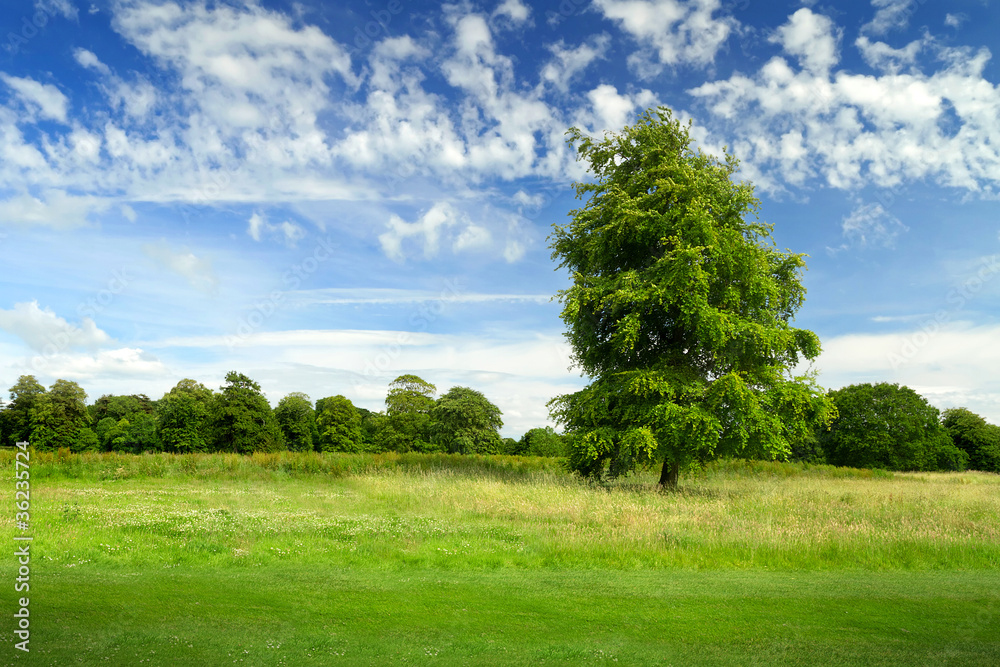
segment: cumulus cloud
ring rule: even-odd
[[[390,217],[387,231],[379,235],[379,240],[386,255],[395,261],[403,261],[406,257],[403,246],[407,239],[414,238],[422,248],[423,258],[431,258],[438,252],[441,236],[444,230],[462,223],[459,213],[449,203],[443,202],[434,205],[414,222],[408,223],[395,214]]]
[[[211,293],[217,292],[219,280],[215,273],[210,260],[197,256],[186,247],[175,248],[164,239],[154,243],[144,244],[141,249],[143,253],[155,262],[160,267],[185,278],[191,286],[200,291]]]
[[[71,324],[57,315],[49,308],[41,309],[36,301],[15,304],[13,308],[8,310],[0,309],[0,328],[18,337],[33,350],[51,355],[75,348],[96,348],[109,343],[112,339],[108,334],[98,328],[90,317],[83,318],[79,326]]]
[[[0,79],[14,92],[17,97],[32,115],[36,115],[43,119],[55,120],[63,123],[67,121],[68,98],[54,85],[41,83],[27,77],[22,78],[0,73]]]
[[[611,41],[609,35],[603,33],[598,35],[593,35],[575,48],[567,48],[562,40],[547,47],[554,57],[542,67],[540,74],[542,81],[550,84],[562,92],[567,92],[570,82],[587,68],[593,61],[604,58]]]
[[[529,19],[531,11],[529,7],[525,5],[519,0],[504,0],[493,13],[493,17],[503,17],[516,25],[522,24]]]
[[[807,8],[803,8],[794,13],[786,24],[782,25],[769,40],[774,43],[780,44],[785,52],[796,57],[806,70],[817,73],[827,72],[839,61],[838,44],[841,34],[830,18],[813,12]]]
[[[640,50],[629,57],[629,64],[642,76],[655,76],[666,66],[686,65],[704,67],[713,63],[717,52],[722,48],[738,22],[730,16],[720,14],[722,7],[721,0],[693,0],[687,3],[676,0],[595,0],[595,5],[605,17],[618,23],[621,29],[633,37],[640,45]]]
[[[862,30],[875,35],[883,35],[893,30],[901,29],[907,26],[914,7],[918,4],[918,0],[872,0],[872,6],[876,8],[876,13],[871,21],[862,26]]]
[[[991,196],[1000,184],[1000,129],[994,121],[1000,106],[1000,91],[983,76],[990,52],[944,47],[929,37],[897,50],[863,37],[856,44],[867,60],[883,72],[876,75],[836,71],[836,30],[830,21],[804,8],[794,13],[775,37],[801,64],[797,69],[781,56],[773,57],[754,75],[735,74],[726,80],[707,83],[688,91],[704,104],[712,119],[725,122],[726,142],[750,170],[763,176],[759,184],[768,189],[781,190],[785,183],[797,183],[808,177],[821,176],[830,186],[848,189],[870,184],[891,188],[905,181],[922,179]],[[941,66],[929,74],[917,67],[917,54],[930,53]],[[812,54],[805,44],[809,35],[819,47]]]

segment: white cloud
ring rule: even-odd
[[[641,50],[630,57],[629,62],[641,76],[654,76],[664,66],[688,65],[705,67],[713,63],[716,54],[723,46],[738,22],[730,16],[715,16],[722,8],[721,0],[693,0],[686,2],[675,0],[595,0],[595,4],[605,17],[618,22],[621,28],[639,42]]]
[[[200,349],[227,348],[226,364],[195,375],[222,377],[229,366],[244,369],[252,378],[266,375],[274,380],[265,387],[269,395],[280,396],[291,391],[304,391],[315,398],[329,394],[330,377],[341,377],[344,394],[361,407],[383,410],[387,387],[394,377],[411,372],[438,386],[440,394],[455,385],[472,386],[481,391],[504,412],[504,432],[517,437],[527,429],[549,423],[545,403],[555,395],[578,390],[585,382],[570,367],[569,349],[562,334],[503,332],[473,336],[423,333],[387,330],[297,330],[258,333],[232,349],[225,337],[195,337],[165,340],[156,344],[161,357],[186,346]],[[273,364],[265,369],[260,367],[262,358]]]
[[[899,235],[909,229],[900,220],[886,211],[881,204],[859,204],[842,222],[842,232],[847,242],[841,249],[850,247],[859,248],[892,248]]]
[[[574,124],[594,136],[599,136],[607,131],[618,132],[627,124],[634,123],[639,113],[650,107],[655,106],[657,102],[655,95],[651,91],[644,89],[631,95],[619,93],[613,85],[603,84],[591,90],[585,95],[591,108],[580,110]]]
[[[1000,367],[1000,349],[994,344],[1000,334],[1000,327],[993,325],[971,326],[967,323],[929,320],[927,325],[900,332],[884,334],[855,334],[823,339],[823,352],[816,362],[820,382],[824,387],[835,388],[865,382],[895,382],[914,388],[939,409],[965,406],[994,423],[1000,423]]]
[[[110,391],[111,386],[118,387],[113,393],[132,393],[143,390],[136,385],[136,381],[153,383],[162,378],[169,378],[173,375],[164,363],[151,354],[139,348],[124,348],[99,351],[95,354],[67,353],[34,356],[24,364],[25,371],[53,378],[71,379],[81,384],[85,390],[93,391],[94,382],[104,386],[104,391],[91,393],[92,397]],[[123,382],[116,381],[123,378]]]
[[[872,184],[892,188],[903,182],[927,179],[939,185],[965,189],[990,198],[1000,184],[1000,128],[994,121],[1000,111],[1000,90],[983,76],[990,52],[942,47],[929,37],[897,50],[862,38],[856,44],[871,64],[883,70],[881,75],[831,72],[836,56],[834,30],[828,21],[802,8],[779,32],[783,45],[801,57],[802,67],[796,70],[782,57],[771,58],[755,75],[734,74],[727,80],[706,83],[688,92],[705,103],[709,113],[724,124],[724,140],[752,173],[764,175],[760,186],[779,191],[785,183],[799,183],[807,176],[819,175],[832,187],[850,189]],[[917,68],[916,55],[930,49],[940,69],[929,74]],[[811,34],[821,47],[810,53],[803,36]],[[776,138],[784,136],[792,143],[790,147]]]
[[[521,24],[528,20],[531,12],[530,8],[522,3],[520,0],[504,0],[504,2],[497,7],[493,14],[494,17],[501,16],[506,18],[516,25]]]
[[[122,215],[130,222],[134,223],[137,219],[136,213],[132,207],[127,204],[123,204],[120,208]]]
[[[141,248],[144,254],[148,256],[159,266],[183,277],[197,290],[212,293],[217,292],[219,280],[215,273],[210,260],[203,257],[199,257],[186,248],[176,249],[164,239],[154,243],[144,244]]]
[[[379,235],[379,240],[386,255],[395,261],[403,261],[406,257],[403,247],[403,242],[412,237],[417,239],[422,247],[424,258],[430,258],[437,254],[443,230],[461,223],[460,215],[449,203],[443,202],[434,205],[415,222],[408,223],[394,213],[390,218],[387,231]]]
[[[67,121],[68,98],[55,86],[41,83],[30,78],[20,78],[0,73],[0,79],[15,92],[17,96],[32,114],[39,114],[42,118],[54,120],[64,123]]]
[[[15,335],[25,342],[31,349],[49,356],[61,353],[67,350],[80,347],[95,348],[106,344],[111,341],[110,336],[98,328],[90,317],[83,318],[79,326],[73,325],[57,315],[49,308],[42,310],[36,301],[15,304],[11,310],[0,309],[0,329]]]
[[[89,216],[107,209],[110,205],[110,201],[87,195],[72,195],[60,190],[46,190],[37,196],[23,192],[4,200],[0,200],[0,223],[7,223],[23,225],[42,225],[62,229],[87,225]]]
[[[872,7],[878,8],[872,21],[862,26],[862,30],[877,35],[883,35],[893,30],[906,28],[910,17],[913,12],[912,7],[918,4],[918,0],[872,0]]]
[[[78,18],[78,10],[71,0],[35,0],[35,8],[53,15],[58,14],[68,19],[75,20]]]
[[[968,20],[968,16],[963,13],[952,14],[948,13],[945,18],[944,24],[949,27],[956,28],[961,27],[961,24]]]
[[[807,8],[801,8],[792,15],[787,23],[778,28],[775,35],[771,37],[769,41],[780,44],[786,53],[797,57],[804,69],[819,74],[827,72],[839,61],[838,46],[840,32],[830,18],[813,12]]]
[[[248,226],[247,233],[256,241],[261,241],[264,234],[280,234],[286,246],[293,247],[298,240],[302,239],[305,235],[305,231],[297,224],[287,220],[278,224],[272,224],[268,222],[266,216],[258,211],[255,211],[248,220]]]
[[[570,82],[581,73],[595,60],[604,58],[611,41],[608,35],[602,34],[592,36],[575,48],[567,48],[562,40],[547,47],[554,56],[542,68],[540,74],[542,81],[550,83],[558,90],[567,93]]]
[[[76,61],[83,67],[94,70],[102,74],[107,75],[111,74],[110,68],[102,62],[99,59],[94,53],[86,49],[80,48],[76,48],[73,54]]]

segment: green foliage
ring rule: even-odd
[[[111,417],[117,420],[128,418],[132,415],[140,412],[150,414],[156,413],[154,403],[144,394],[136,395],[103,395],[88,409],[92,422],[96,423],[106,417]]]
[[[178,452],[192,452],[207,451],[213,439],[211,412],[214,406],[213,391],[191,379],[183,379],[159,401],[158,412],[157,435],[165,451]]]
[[[274,412],[276,420],[282,431],[289,450],[294,451],[312,451],[319,440],[319,435],[315,411],[308,395],[300,392],[293,392],[280,400]]]
[[[821,434],[820,443],[831,464],[864,468],[884,468],[892,470],[964,470],[968,461],[967,455],[955,446],[939,420],[939,411],[913,390],[907,387],[888,383],[864,383],[829,392],[829,396],[835,402],[838,414],[827,432]]]
[[[530,429],[525,433],[517,444],[517,454],[535,456],[561,457],[565,455],[565,448],[563,437],[556,433],[552,427]]]
[[[575,436],[567,458],[572,468],[587,477],[618,476],[650,464],[663,463],[661,483],[674,487],[679,469],[720,456],[773,459],[786,457],[792,441],[829,420],[831,405],[809,377],[792,377],[789,371],[803,359],[813,359],[821,352],[817,335],[789,324],[806,297],[800,279],[804,255],[778,251],[770,237],[772,227],[756,220],[759,203],[750,184],[732,181],[739,162],[728,153],[722,161],[692,148],[689,132],[663,107],[645,112],[636,125],[598,141],[570,128],[569,140],[597,180],[574,185],[578,199],[588,198],[584,207],[571,212],[572,222],[555,228],[550,238],[554,259],[571,272],[572,286],[558,293],[575,364],[594,381],[582,391],[557,397],[549,405],[553,417]]]
[[[46,393],[38,395],[31,410],[32,444],[39,449],[54,449],[65,448],[72,449],[77,446],[78,429],[89,426],[90,418],[86,403],[86,393],[76,382],[57,379]]]
[[[489,401],[482,393],[467,387],[453,387],[436,401],[430,412],[434,442],[444,450],[453,453],[497,454],[503,445],[498,431],[503,426],[501,410]]]
[[[77,452],[98,451],[100,448],[100,442],[96,433],[90,427],[82,427],[77,432],[72,451]]]
[[[943,414],[943,426],[951,436],[955,445],[967,455],[970,469],[1000,473],[1000,426],[987,423],[984,419],[965,408],[947,409]]]
[[[226,382],[213,402],[212,411],[216,448],[221,451],[241,453],[264,452],[272,452],[284,449],[284,438],[266,399],[261,392],[259,384],[242,374],[231,370],[226,376]]]
[[[436,391],[436,387],[415,375],[407,374],[398,377],[390,383],[386,403],[386,414],[391,417],[399,414],[416,413],[427,414],[434,405],[434,395]]]
[[[14,385],[9,389],[11,401],[2,412],[4,444],[12,447],[16,442],[27,441],[32,441],[32,428],[31,413],[38,400],[46,391],[33,375],[22,375]]]
[[[319,399],[316,405],[316,419],[319,432],[319,440],[322,451],[351,452],[362,451],[364,440],[361,424],[361,416],[350,400],[340,394],[336,396]]]

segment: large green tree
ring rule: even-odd
[[[85,446],[89,447],[93,442],[86,433],[80,434],[81,429],[89,427],[90,417],[86,403],[86,393],[76,382],[57,379],[47,392],[38,396],[31,411],[32,443],[40,449],[50,449],[67,448],[78,451]]]
[[[284,449],[284,438],[271,409],[261,390],[260,385],[241,373],[231,371],[225,376],[226,383],[215,398],[213,420],[216,448],[222,451],[239,453],[272,452]]]
[[[316,406],[316,419],[319,432],[320,447],[324,451],[356,452],[363,450],[364,440],[362,428],[362,417],[351,401],[342,395],[318,399]]]
[[[9,391],[11,400],[3,411],[4,426],[3,431],[6,445],[13,446],[16,442],[31,441],[32,432],[31,413],[38,400],[46,391],[33,375],[21,375]]]
[[[289,450],[296,451],[310,451],[314,449],[318,441],[318,431],[315,412],[311,400],[308,395],[300,392],[293,392],[282,398],[275,410],[275,417],[282,431]]]
[[[415,375],[407,374],[398,377],[390,383],[386,401],[386,412],[385,427],[382,433],[382,447],[394,451],[430,451],[438,448],[431,441],[431,420],[430,413],[435,404],[436,386]]]
[[[434,439],[441,448],[448,452],[468,454],[498,454],[502,449],[502,440],[498,432],[503,424],[501,411],[480,392],[466,387],[453,387],[436,401],[430,413],[433,425]]]
[[[1000,426],[987,423],[985,419],[965,408],[954,408],[943,411],[943,425],[952,437],[954,444],[968,455],[970,469],[1000,473]]]
[[[719,456],[781,458],[789,454],[789,442],[830,417],[830,404],[810,378],[793,376],[791,368],[820,354],[820,342],[813,332],[792,326],[793,317],[804,301],[803,255],[778,250],[770,236],[772,227],[757,220],[759,204],[749,183],[733,181],[739,162],[729,153],[721,160],[692,147],[689,128],[673,118],[670,110],[662,107],[644,112],[636,124],[597,140],[571,127],[568,138],[594,179],[574,186],[585,207],[570,212],[571,222],[555,228],[550,238],[553,258],[569,271],[572,285],[558,294],[575,365],[593,381],[583,390],[554,398],[548,407],[570,436],[568,458],[572,467],[585,476],[621,475],[643,466],[662,463],[660,485],[674,487],[683,467]]]
[[[834,465],[897,470],[963,470],[968,462],[968,456],[954,445],[945,428],[940,424],[940,412],[911,388],[889,383],[863,383],[849,386],[829,393],[839,411],[829,430],[820,434],[820,442],[829,462]]]
[[[157,434],[165,449],[172,452],[199,452],[209,450],[213,441],[212,424],[212,411],[215,406],[213,391],[197,381],[190,379],[183,379],[161,398],[157,407]]]

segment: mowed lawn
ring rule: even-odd
[[[95,456],[34,459],[32,475],[31,654],[14,650],[12,610],[0,644],[0,664],[223,665],[429,664],[1000,665],[1000,476],[978,473],[872,475],[868,472],[782,464],[722,463],[683,481],[679,493],[656,493],[650,476],[607,488],[582,483],[544,460],[431,456],[126,457]],[[11,555],[0,562],[4,609],[13,610],[16,563]],[[4,524],[4,541],[13,546],[13,510]]]

